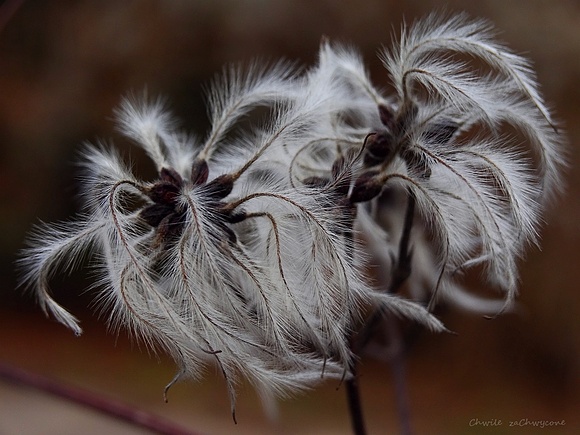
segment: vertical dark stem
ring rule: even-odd
[[[405,346],[398,320],[391,316],[386,316],[387,330],[391,354],[390,363],[395,389],[395,393],[397,409],[402,435],[410,435],[412,432],[410,422],[410,411],[406,380],[405,359]],[[407,280],[411,272],[412,251],[410,248],[410,238],[414,217],[416,200],[412,192],[408,189],[407,194],[407,204],[403,229],[399,243],[398,261],[389,286],[388,290],[391,294],[397,292],[402,284]]]
[[[398,323],[393,317],[386,316],[389,341],[392,348],[390,363],[395,386],[395,393],[397,405],[397,410],[401,427],[401,434],[406,435],[411,435],[410,418],[404,360],[404,343]],[[410,238],[414,220],[416,200],[412,191],[408,189],[404,223],[399,245],[397,262],[387,287],[388,293],[396,293],[409,276],[411,272],[412,251],[410,247]],[[366,434],[359,389],[356,362],[352,362],[350,369],[352,377],[346,381],[347,398],[354,435],[362,435]],[[359,353],[370,338],[374,329],[380,320],[386,315],[379,310],[372,315],[357,336],[353,338],[351,347],[355,355]],[[352,259],[353,243],[352,227],[354,224],[354,213],[353,208],[350,228],[344,232],[345,244],[348,256]]]
[[[345,381],[346,385],[347,402],[351,419],[351,423],[354,435],[365,435],[366,431],[362,407],[360,391],[358,382],[357,367],[357,361],[353,360],[349,368],[352,377]],[[353,230],[354,222],[356,215],[356,206],[351,204],[346,206],[345,214],[347,214],[349,224],[343,233],[346,253],[349,261],[353,260],[354,251]],[[358,349],[351,338],[351,349],[356,356]]]
[[[387,315],[386,320],[388,337],[391,350],[389,362],[393,379],[397,411],[400,427],[400,431],[401,435],[409,435],[412,433],[410,421],[410,410],[407,384],[406,380],[405,357],[405,346],[400,327],[396,318]]]
[[[409,190],[407,193],[407,204],[403,229],[399,243],[399,247],[397,263],[390,282],[388,290],[389,293],[396,293],[409,276],[411,272],[412,251],[409,246],[410,244],[410,236],[414,218],[416,202],[414,194]]]
[[[413,224],[416,200],[412,192],[408,190],[407,201],[407,205],[404,224],[400,241],[399,242],[398,259],[388,284],[385,284],[388,293],[392,294],[397,293],[400,287],[410,275],[411,269],[412,252],[409,248],[410,240],[410,235]],[[381,319],[386,316],[382,310],[376,310],[369,318],[361,330],[357,335],[356,342],[356,347],[360,350],[368,341],[375,328]],[[388,281],[383,278],[382,280]]]
[[[350,369],[352,377],[346,381],[346,389],[348,405],[350,413],[353,432],[356,435],[365,435],[366,431],[362,409],[362,404],[361,404],[357,373],[356,362],[352,362]]]
[[[390,347],[389,362],[394,382],[397,411],[401,428],[401,434],[408,435],[412,433],[410,422],[410,410],[408,399],[404,359],[405,352],[403,339],[401,330],[396,318],[390,316],[381,310],[376,310],[369,318],[355,338],[352,348],[355,353],[363,349],[371,338],[381,320],[385,322]],[[388,293],[397,293],[402,285],[410,275],[411,271],[412,250],[410,249],[411,231],[414,219],[416,200],[410,189],[407,193],[407,202],[403,227],[398,249],[398,255],[397,262],[391,276],[387,278],[386,276],[381,278]],[[355,383],[354,392],[358,388]]]

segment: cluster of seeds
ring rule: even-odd
[[[82,252],[92,252],[98,275],[99,299],[113,326],[124,326],[149,345],[171,353],[180,368],[174,381],[186,377],[199,378],[208,362],[217,364],[226,378],[233,407],[236,382],[242,375],[266,397],[311,387],[323,377],[349,377],[353,359],[352,339],[367,320],[387,311],[420,322],[437,331],[445,328],[430,312],[435,300],[443,298],[482,312],[508,308],[516,292],[517,262],[527,244],[535,242],[543,200],[557,190],[562,162],[561,138],[539,93],[528,62],[493,40],[490,25],[461,16],[444,19],[433,15],[404,30],[394,49],[380,53],[394,93],[385,96],[372,83],[356,50],[323,41],[318,63],[301,74],[283,62],[269,68],[227,69],[211,88],[208,101],[212,126],[203,142],[179,131],[161,102],[126,98],[117,113],[120,131],[148,154],[158,169],[157,181],[137,180],[115,150],[89,145],[84,149],[83,212],[74,221],[38,227],[21,259],[25,283],[34,288],[43,309],[80,334],[76,319],[51,298],[48,281],[57,268],[71,269]],[[456,280],[458,273],[477,266],[484,271],[489,283],[504,293],[504,301],[485,301],[469,295]],[[266,122],[252,124],[252,111],[257,108],[269,114]],[[405,282],[413,298],[396,294]]]

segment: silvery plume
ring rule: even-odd
[[[440,296],[472,310],[495,315],[511,305],[517,289],[517,263],[527,245],[537,243],[541,209],[561,185],[560,170],[564,162],[561,136],[540,93],[529,62],[495,41],[490,24],[460,15],[449,18],[432,15],[403,30],[399,42],[380,56],[392,86],[389,94],[373,85],[358,53],[352,48],[323,41],[316,65],[301,72],[283,62],[264,69],[253,64],[245,71],[230,66],[209,88],[208,103],[211,126],[203,140],[182,132],[160,100],[126,98],[116,113],[120,132],[145,151],[157,167],[157,180],[144,181],[135,176],[114,147],[85,145],[82,162],[82,211],[73,221],[38,225],[21,256],[22,284],[33,289],[43,311],[80,334],[78,320],[50,296],[50,277],[77,267],[85,254],[91,255],[98,303],[112,328],[125,328],[152,348],[170,353],[179,367],[172,384],[183,378],[200,378],[208,364],[216,364],[225,377],[233,409],[238,380],[247,378],[266,399],[311,387],[324,378],[349,379],[358,349],[353,349],[353,338],[378,313],[388,312],[420,322],[436,332],[445,328],[429,311]],[[478,270],[505,296],[503,300],[479,300],[464,289],[456,278],[470,269]],[[407,282],[413,301],[395,294]]]
[[[24,285],[32,287],[42,309],[80,335],[78,320],[50,296],[49,282],[54,273],[71,271],[85,254],[90,254],[97,279],[94,286],[100,306],[113,328],[123,327],[152,348],[170,353],[180,367],[174,380],[201,377],[207,364],[216,364],[225,377],[233,409],[239,377],[248,379],[265,398],[311,387],[324,377],[347,378],[353,356],[349,344],[354,322],[359,321],[365,306],[373,305],[419,321],[438,331],[444,327],[422,307],[401,298],[372,292],[360,268],[364,254],[352,237],[352,221],[347,213],[338,213],[333,205],[343,199],[338,191],[313,184],[301,189],[290,177],[294,151],[308,143],[324,142],[333,132],[336,111],[331,102],[340,95],[349,98],[342,84],[300,75],[282,62],[268,69],[253,65],[245,72],[231,66],[213,84],[208,95],[211,127],[203,141],[181,132],[160,100],[126,98],[116,113],[120,132],[144,150],[157,167],[157,180],[138,180],[113,147],[86,145],[83,151],[82,196],[85,208],[73,221],[38,225],[20,259]],[[267,121],[248,127],[251,111],[259,106],[268,112]]]
[[[498,314],[512,305],[518,283],[517,262],[528,245],[537,243],[542,209],[562,186],[561,170],[565,163],[562,136],[540,93],[529,62],[494,40],[494,31],[489,23],[459,15],[447,18],[434,14],[403,29],[399,40],[390,50],[382,49],[380,56],[391,83],[391,93],[385,93],[372,84],[361,58],[354,48],[325,41],[321,47],[319,63],[311,74],[324,76],[342,86],[350,97],[334,99],[335,115],[331,122],[335,131],[334,140],[295,152],[293,173],[311,172],[300,176],[308,182],[314,177],[331,180],[332,167],[316,159],[324,152],[332,154],[339,146],[359,154],[349,166],[352,182],[347,194],[348,202],[357,205],[356,227],[375,265],[380,265],[383,287],[395,292],[406,279],[413,299],[430,300],[429,309],[441,297],[465,308],[489,314]],[[457,278],[469,270],[476,270],[504,295],[503,300],[482,299],[467,292]]]

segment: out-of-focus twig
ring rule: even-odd
[[[198,435],[198,433],[185,429],[160,417],[109,398],[104,397],[89,391],[74,387],[52,379],[22,369],[0,361],[0,380],[26,386],[67,400],[76,404],[81,405],[134,426],[143,428],[151,432],[166,435]]]

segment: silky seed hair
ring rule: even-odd
[[[323,40],[316,65],[301,70],[284,61],[264,68],[255,62],[245,69],[229,65],[207,89],[210,129],[204,136],[183,133],[161,99],[128,96],[115,113],[119,130],[153,160],[158,177],[148,181],[139,179],[110,144],[85,145],[81,156],[83,210],[71,221],[36,226],[20,256],[21,284],[33,290],[42,309],[78,334],[82,333],[77,319],[52,298],[49,285],[53,275],[79,267],[84,256],[90,256],[96,273],[95,297],[111,328],[124,328],[151,348],[170,353],[179,369],[167,388],[183,378],[199,379],[208,365],[216,365],[225,378],[233,412],[239,380],[247,379],[265,400],[313,387],[324,378],[349,379],[354,358],[353,338],[379,315],[391,314],[417,322],[436,332],[446,328],[431,312],[440,299],[470,310],[496,315],[512,305],[517,289],[519,261],[529,244],[537,244],[542,209],[561,187],[561,169],[564,164],[563,135],[543,99],[529,62],[496,41],[490,23],[462,16],[431,15],[402,30],[399,41],[379,54],[393,91],[390,95],[373,84],[357,49]],[[488,300],[472,295],[457,278],[473,268],[482,270],[489,286],[498,289],[504,298]],[[267,114],[267,120],[254,122],[254,110]],[[483,70],[468,61],[475,58]]]
[[[496,41],[492,26],[484,20],[471,20],[464,14],[449,17],[433,14],[408,27],[404,25],[398,42],[389,49],[381,49],[380,56],[394,91],[394,95],[384,95],[371,84],[360,57],[352,48],[323,42],[320,55],[329,76],[345,85],[351,94],[351,110],[359,104],[361,113],[368,114],[368,107],[374,106],[375,117],[366,115],[367,125],[356,129],[360,137],[366,134],[368,139],[352,146],[358,148],[364,143],[363,163],[356,169],[350,199],[366,210],[367,219],[358,219],[361,233],[373,242],[368,246],[392,268],[396,259],[398,237],[396,224],[388,239],[377,230],[400,218],[405,208],[394,209],[383,197],[389,190],[407,191],[416,207],[417,218],[426,231],[414,231],[419,234],[428,234],[429,242],[417,240],[412,249],[431,251],[414,255],[414,278],[418,278],[421,270],[429,270],[429,276],[411,281],[427,283],[424,291],[432,295],[430,307],[434,306],[440,295],[459,294],[455,278],[472,267],[481,268],[490,285],[505,294],[503,310],[512,305],[517,289],[518,280],[517,265],[529,244],[537,244],[542,209],[561,188],[561,170],[565,163],[564,138],[541,95],[529,62]],[[420,259],[432,264],[428,267],[418,263]]]

